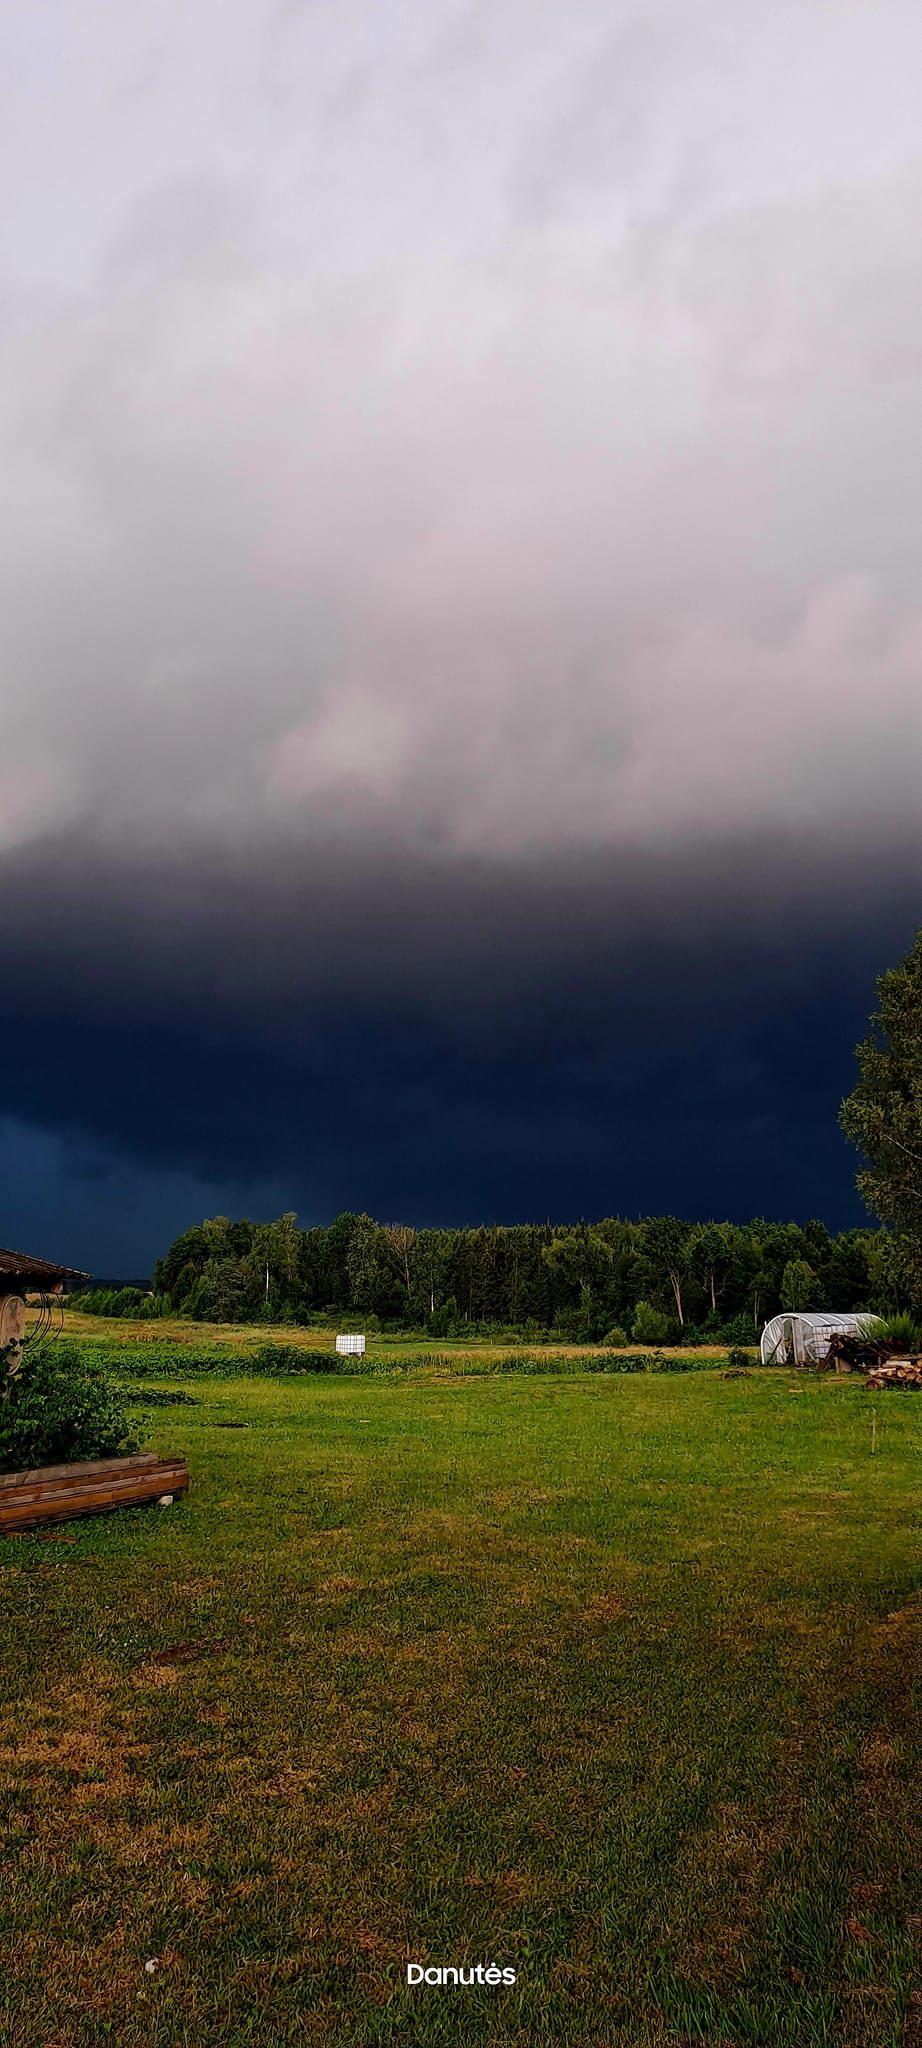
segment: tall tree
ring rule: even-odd
[[[684,1325],[683,1285],[687,1269],[687,1257],[690,1226],[673,1215],[645,1218],[643,1225],[644,1251],[654,1269],[660,1285],[667,1281],[675,1304],[675,1311],[680,1325]]]
[[[781,1306],[783,1310],[792,1312],[817,1310],[819,1306],[817,1276],[807,1261],[799,1259],[789,1261],[783,1271],[780,1290]]]
[[[286,1296],[292,1295],[296,1290],[298,1277],[301,1233],[297,1229],[297,1212],[286,1212],[269,1226],[269,1240],[268,1251],[271,1274],[280,1284]]]
[[[369,1311],[374,1308],[382,1276],[382,1231],[370,1216],[363,1212],[355,1218],[348,1249],[347,1264],[350,1287],[350,1305],[358,1309]]]
[[[411,1258],[416,1232],[412,1226],[393,1223],[382,1225],[382,1235],[385,1247],[406,1291],[407,1304],[409,1304],[412,1289]]]
[[[731,1225],[711,1222],[693,1227],[688,1241],[687,1260],[690,1271],[705,1294],[708,1308],[712,1315],[716,1316],[719,1302],[732,1266],[736,1249],[736,1236]]]
[[[922,930],[910,951],[898,965],[883,974],[877,984],[878,1006],[871,1019],[871,1033],[856,1049],[859,1071],[858,1084],[842,1106],[839,1119],[846,1134],[867,1162],[857,1175],[858,1189],[869,1206],[900,1239],[915,1293],[922,1296]]]

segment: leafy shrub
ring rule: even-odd
[[[694,1362],[688,1359],[665,1356],[661,1351],[657,1350],[644,1355],[640,1368],[650,1373],[679,1372],[694,1369]]]
[[[915,1353],[922,1349],[922,1330],[912,1315],[906,1312],[897,1312],[883,1319],[880,1329],[875,1329],[874,1334],[884,1336],[893,1344],[909,1352]]]
[[[13,1471],[127,1454],[138,1449],[128,1427],[127,1400],[124,1392],[91,1363],[75,1344],[59,1341],[26,1351],[18,1373],[4,1384],[0,1407],[0,1470]]]
[[[727,1361],[728,1367],[735,1370],[747,1368],[755,1363],[755,1353],[739,1345],[731,1345],[727,1353]]]
[[[310,1350],[299,1346],[269,1343],[261,1346],[254,1352],[245,1355],[238,1369],[271,1377],[308,1373],[334,1373],[341,1369],[343,1362],[335,1352]]]
[[[755,1327],[752,1317],[747,1313],[743,1313],[723,1323],[720,1333],[720,1340],[730,1346],[744,1347],[753,1345],[757,1341]]]
[[[655,1345],[661,1345],[667,1341],[671,1330],[671,1319],[644,1300],[637,1302],[631,1333],[632,1338],[635,1342]]]
[[[601,1340],[603,1346],[609,1349],[616,1349],[627,1348],[629,1341],[627,1333],[622,1326],[615,1323],[605,1334]]]
[[[340,1358],[331,1347],[322,1351],[291,1345],[266,1343],[254,1349],[239,1349],[229,1344],[189,1344],[181,1338],[140,1335],[129,1344],[95,1337],[75,1338],[70,1347],[74,1353],[120,1382],[135,1374],[146,1381],[152,1379],[183,1380],[207,1377],[234,1379],[255,1374],[268,1377],[310,1373],[367,1372],[382,1369],[366,1358]]]
[[[144,1320],[166,1317],[172,1314],[172,1303],[169,1293],[152,1293],[133,1285],[120,1288],[99,1288],[69,1295],[69,1307],[83,1313],[106,1317],[117,1317]]]
[[[365,1354],[337,1354],[333,1349],[321,1351],[294,1345],[276,1344],[263,1344],[256,1351],[232,1355],[226,1366],[227,1373],[256,1374],[269,1377],[312,1374],[336,1374],[349,1377],[375,1375],[388,1369],[384,1362]]]
[[[597,1353],[587,1359],[573,1362],[577,1370],[612,1373],[680,1373],[705,1369],[711,1361],[666,1354],[658,1350],[646,1352],[608,1351]]]
[[[145,1378],[184,1379],[206,1376],[235,1377],[244,1369],[240,1355],[227,1347],[186,1346],[181,1340],[168,1337],[149,1338],[141,1334],[130,1344],[94,1337],[73,1339],[70,1346],[75,1356],[120,1381],[127,1375],[136,1374]]]
[[[493,1370],[504,1373],[523,1373],[530,1374],[536,1371],[547,1371],[550,1360],[536,1360],[531,1354],[511,1352],[504,1352],[493,1363]]]
[[[448,1337],[458,1320],[459,1313],[457,1301],[452,1296],[432,1312],[427,1321],[428,1333],[436,1337]]]

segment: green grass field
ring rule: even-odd
[[[6,2048],[209,2048],[222,2044],[556,2043],[585,2048],[693,2042],[909,2048],[922,2042],[922,1819],[918,1688],[922,1682],[921,1401],[779,1372],[725,1380],[710,1371],[672,1377],[187,1381],[195,1406],[150,1407],[144,1429],[153,1447],[188,1454],[190,1499],[0,1544],[3,1684],[0,2039]],[[406,1989],[406,1961],[515,1967],[515,1989]]]

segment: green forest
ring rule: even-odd
[[[856,1227],[833,1236],[820,1220],[801,1225],[766,1221],[687,1223],[673,1216],[470,1228],[414,1228],[348,1212],[325,1227],[299,1228],[294,1212],[267,1223],[216,1216],[182,1233],[155,1265],[152,1295],[139,1289],[99,1290],[75,1298],[74,1304],[98,1313],[183,1315],[204,1321],[310,1323],[353,1315],[366,1327],[422,1328],[446,1338],[511,1330],[525,1337],[618,1342],[620,1336],[648,1343],[747,1342],[779,1308],[892,1311],[905,1305],[892,1238],[885,1231]]]

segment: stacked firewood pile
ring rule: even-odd
[[[867,1377],[867,1385],[871,1388],[901,1387],[908,1388],[922,1388],[922,1356],[894,1358],[881,1362],[869,1371]]]
[[[922,1358],[917,1354],[897,1356],[897,1346],[891,1340],[841,1333],[831,1338],[826,1364],[837,1371],[859,1371],[867,1374],[867,1385],[872,1388],[901,1387],[922,1387]]]

